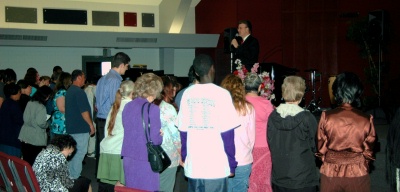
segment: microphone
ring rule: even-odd
[[[240,43],[242,40],[242,39],[237,32],[235,36],[236,41],[240,44]]]

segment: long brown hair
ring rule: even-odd
[[[240,78],[232,74],[230,74],[225,77],[221,83],[221,87],[222,87],[229,91],[231,95],[235,109],[240,115],[245,116],[249,111],[249,109],[252,109],[252,105],[245,99],[245,90],[243,82]]]
[[[174,101],[175,94],[174,96],[174,89],[176,89],[176,86],[177,82],[169,76],[163,76],[161,77],[164,86],[162,91],[161,92],[161,98],[159,98],[155,99],[153,103],[159,106],[162,100],[174,106],[175,110],[178,111],[178,107]]]
[[[107,129],[109,137],[110,136],[112,136],[112,132],[114,128],[115,124],[116,117],[120,108],[122,99],[130,96],[131,94],[134,90],[134,85],[133,81],[128,80],[122,82],[119,89],[118,90],[115,97],[115,101],[113,104],[111,108],[111,111],[109,123]]]

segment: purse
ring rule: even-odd
[[[171,165],[171,161],[169,157],[160,145],[154,145],[150,139],[149,141],[150,135],[150,123],[149,112],[151,103],[144,103],[141,110],[142,114],[142,121],[145,134],[147,143],[146,144],[148,155],[148,160],[150,164],[150,166],[153,172],[160,173],[162,172]],[[144,108],[146,104],[148,104],[148,125],[146,130],[146,125],[144,119]]]

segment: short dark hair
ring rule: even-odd
[[[15,82],[17,78],[15,71],[12,69],[8,68],[4,70],[3,82],[5,83],[10,82]]]
[[[193,83],[194,81],[195,80],[200,81],[199,77],[196,75],[194,68],[194,66],[192,65],[189,70],[188,75],[188,77],[189,83]]]
[[[244,24],[249,28],[250,34],[252,31],[252,25],[250,21],[248,20],[241,20],[237,23],[240,24]]]
[[[53,138],[50,142],[50,144],[55,146],[56,147],[61,151],[65,149],[71,148],[76,149],[77,142],[75,140],[71,135],[65,134],[67,135],[58,135]]]
[[[82,70],[76,69],[72,72],[71,77],[72,82],[76,81],[76,80],[78,76],[82,76],[84,74]]]
[[[22,79],[18,81],[17,84],[21,89],[26,89],[29,85],[27,81]]]
[[[207,75],[212,65],[214,64],[212,59],[209,55],[201,54],[197,56],[196,56],[193,62],[193,66],[195,71],[199,77],[203,77],[203,76]]]
[[[349,72],[345,72],[337,75],[335,80],[332,86],[332,90],[338,104],[347,103],[349,103],[358,106],[361,104],[359,100],[359,98],[363,92],[363,86],[360,80],[356,74]]]
[[[14,83],[9,83],[11,84],[6,84],[4,87],[4,93],[7,99],[8,98],[10,97],[10,96],[18,94],[18,93],[21,89],[18,85]]]
[[[45,105],[48,98],[51,94],[52,93],[52,89],[50,87],[46,86],[42,86],[42,87],[37,88],[37,90],[32,97],[31,101],[37,101],[42,104]]]
[[[54,66],[53,69],[53,73],[57,72],[59,70],[63,71],[61,70],[63,69],[59,66]]]
[[[25,80],[27,81],[29,85],[37,87],[35,86],[37,86],[36,83],[36,79],[38,72],[36,69],[31,67],[32,68],[28,68],[26,73],[24,77],[24,81]]]
[[[112,65],[113,69],[115,67],[119,67],[120,64],[128,64],[130,61],[131,60],[129,56],[123,52],[119,52],[115,54],[112,60]]]

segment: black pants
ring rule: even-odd
[[[21,150],[23,158],[23,160],[27,161],[32,167],[37,155],[47,146],[37,146],[33,145],[23,142],[21,144]]]
[[[101,118],[96,118],[96,141],[95,148],[96,166],[96,175],[97,177],[97,172],[99,160],[100,154],[100,142],[104,139],[105,135],[104,136],[105,126],[106,120]]]
[[[272,188],[274,192],[317,192],[318,190],[317,186],[307,187],[302,188],[298,189],[291,189],[283,187],[273,184],[272,183]]]

